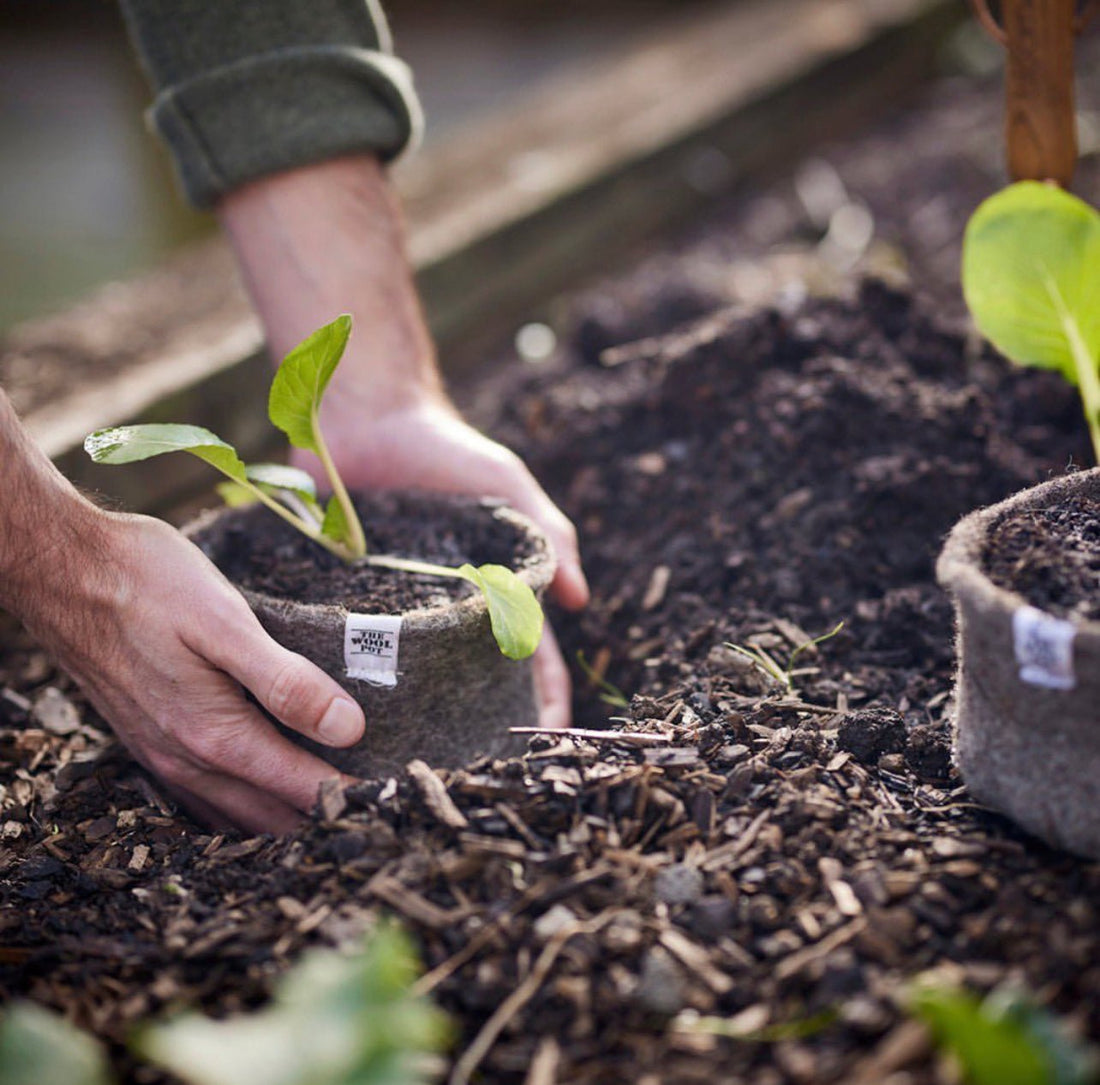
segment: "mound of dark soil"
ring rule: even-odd
[[[603,724],[612,712],[631,735],[594,741],[535,739],[526,758],[443,774],[467,827],[457,830],[411,777],[328,795],[315,820],[290,839],[209,837],[177,813],[125,758],[101,752],[104,734],[91,715],[57,712],[67,688],[30,644],[16,641],[3,658],[4,849],[0,859],[2,989],[56,1006],[117,1043],[134,1022],[186,1001],[221,1013],[254,1004],[306,943],[354,944],[380,911],[397,911],[419,939],[438,1001],[456,1017],[464,1052],[510,993],[523,994],[478,1062],[488,1081],[525,1082],[533,1058],[568,1081],[712,1081],[717,1070],[758,1083],[879,1081],[904,1060],[915,1083],[935,1081],[928,1045],[909,1036],[896,996],[908,979],[935,965],[982,989],[1019,977],[1097,1034],[1099,868],[1051,853],[969,802],[949,766],[947,713],[953,661],[950,608],[931,577],[943,533],[965,511],[1045,477],[1088,449],[1072,393],[1049,374],[1011,373],[920,313],[908,296],[869,284],[855,303],[811,302],[789,313],[715,314],[611,368],[578,363],[532,374],[510,394],[496,428],[523,452],[581,528],[595,600],[579,621],[557,616],[562,641],[629,695],[629,708],[609,709],[581,679],[577,722]],[[688,1011],[734,1016],[752,1027],[821,1018],[812,1035],[769,1043],[733,1041],[698,1032]],[[843,628],[786,667],[794,649],[843,620]],[[158,1080],[119,1056],[132,1081]],[[773,674],[730,645],[775,661]]]

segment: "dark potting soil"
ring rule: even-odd
[[[466,581],[388,569],[361,563],[350,565],[318,546],[261,505],[232,512],[199,543],[233,582],[253,591],[306,603],[335,604],[368,612],[399,613],[446,604],[475,590]],[[491,504],[473,500],[433,498],[429,495],[378,494],[353,498],[366,535],[368,554],[405,558],[453,567],[494,563],[518,571],[532,555],[531,542],[510,523],[493,516]]]
[[[1100,619],[1100,501],[1083,496],[1065,502],[1057,507],[1031,511],[1003,518],[990,538],[982,555],[984,569],[995,584],[1019,593],[1031,604],[1057,616],[1093,620]]]
[[[449,827],[433,795],[413,778],[326,795],[314,819],[289,838],[211,836],[178,812],[151,780],[107,742],[106,728],[24,633],[4,634],[0,681],[0,992],[51,1004],[110,1041],[127,1083],[165,1082],[118,1046],[133,1024],[184,1003],[222,1014],[258,1004],[305,945],[353,946],[381,913],[398,913],[420,944],[435,999],[455,1018],[461,1056],[508,996],[524,995],[477,1067],[484,1082],[747,1082],[753,1085],[939,1085],[946,1080],[926,1035],[904,1016],[901,993],[925,969],[983,992],[1010,980],[1027,986],[1083,1034],[1100,1040],[1100,866],[1052,852],[973,803],[949,763],[952,609],[931,574],[944,533],[962,514],[1091,457],[1075,394],[1052,374],[1013,371],[938,317],[957,315],[952,269],[966,212],[995,186],[999,154],[997,87],[978,93],[951,84],[922,108],[835,155],[845,180],[911,256],[917,287],[938,299],[932,311],[906,293],[868,285],[852,301],[786,301],[783,310],[713,312],[748,295],[729,284],[757,268],[757,254],[803,226],[789,185],[732,215],[701,224],[679,249],[578,299],[556,359],[487,381],[476,400],[481,423],[521,452],[579,528],[594,600],[583,616],[552,615],[568,660],[577,654],[626,694],[624,707],[574,669],[577,721],[643,735],[590,741],[536,737],[525,757],[440,774],[469,827]],[[844,622],[839,633],[795,659],[788,687],[728,645],[764,651],[783,669],[796,647]],[[699,1029],[696,1015],[717,1015],[758,1039],[733,1041]],[[639,334],[657,336],[606,367],[600,353]],[[793,1025],[785,1040],[761,1041],[768,1025]]]
[[[946,530],[963,513],[1044,477],[1089,451],[1073,393],[1050,374],[1012,371],[924,314],[908,295],[869,284],[854,304],[828,300],[742,318],[719,313],[610,369],[579,362],[514,386],[497,422],[580,526],[594,603],[579,619],[554,616],[568,658],[579,650],[629,697],[629,707],[608,707],[578,671],[577,722],[608,723],[662,745],[535,738],[525,758],[440,773],[468,828],[449,827],[431,793],[410,777],[327,795],[314,820],[287,839],[212,837],[180,815],[143,773],[104,744],[104,727],[28,641],[11,637],[0,671],[4,810],[0,826],[0,984],[6,997],[21,994],[60,1008],[117,1045],[133,1023],[185,1002],[220,1014],[255,1005],[306,944],[354,945],[381,912],[399,913],[420,944],[436,999],[458,1022],[458,1055],[518,986],[528,995],[479,1065],[486,1081],[524,1083],[536,1054],[570,1082],[713,1081],[716,1073],[762,1085],[879,1082],[903,1068],[911,1085],[941,1081],[929,1042],[899,1008],[904,986],[928,967],[981,990],[1019,979],[1088,1034],[1100,1037],[1100,866],[1053,853],[971,802],[950,767],[948,725],[953,662],[950,606],[933,581],[932,564]],[[752,1029],[825,1017],[802,1038],[746,1044],[699,1031],[690,1013],[740,1018]],[[796,647],[844,620],[841,631],[796,659],[787,689],[728,645],[760,648],[784,666]],[[584,923],[534,980],[530,966],[557,930]],[[127,1082],[165,1081],[114,1048]]]

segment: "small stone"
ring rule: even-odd
[[[634,999],[642,1008],[652,1013],[672,1017],[685,1007],[685,989],[683,973],[667,951],[660,947],[654,947],[648,951],[643,959],[640,981],[634,993]]]
[[[879,758],[878,765],[879,769],[897,775],[905,772],[906,764],[904,757],[899,753],[885,753]]]
[[[35,700],[32,711],[33,718],[49,733],[60,736],[71,734],[80,728],[80,718],[75,706],[55,687],[47,687]]]
[[[716,941],[730,931],[736,919],[736,907],[727,897],[719,895],[704,896],[693,904],[688,925],[696,936],[705,941]]]
[[[556,904],[536,920],[533,925],[533,930],[536,937],[540,942],[548,941],[561,931],[576,925],[578,921],[576,915],[569,908],[562,904]]]
[[[127,866],[129,870],[136,873],[140,873],[144,868],[148,861],[150,856],[150,849],[147,845],[141,844],[137,844],[134,848]]]
[[[658,871],[655,881],[655,893],[658,899],[667,905],[676,905],[691,904],[699,900],[704,890],[704,876],[698,868],[681,863],[677,863]]]

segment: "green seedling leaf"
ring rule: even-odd
[[[582,649],[578,649],[576,653],[577,662],[581,669],[592,685],[600,689],[599,699],[604,703],[616,708],[629,709],[631,703],[622,690],[609,681],[589,663]]]
[[[317,500],[316,485],[312,477],[304,471],[287,465],[263,463],[245,466],[248,480],[268,494],[281,500],[305,520],[320,524],[324,515]]]
[[[317,493],[315,481],[307,472],[284,464],[263,463],[246,465],[246,477],[254,483],[272,490],[282,490],[294,493],[301,498],[316,502]]]
[[[494,564],[486,564],[476,567],[466,563],[456,570],[457,574],[477,586],[486,600],[494,636],[502,653],[507,657],[518,660],[526,658],[533,654],[541,639],[543,624],[542,609],[532,589],[508,568]]]
[[[258,503],[259,499],[253,491],[233,481],[226,481],[216,484],[215,490],[224,503],[231,508],[243,507]]]
[[[106,1056],[100,1044],[90,1035],[81,1031],[60,1016],[32,1003],[16,1002],[7,1009],[0,1024],[0,1085],[109,1085],[110,1079]]]
[[[190,453],[210,464],[232,479],[244,482],[247,470],[233,447],[208,430],[193,425],[156,423],[140,425],[115,427],[94,432],[85,439],[84,448],[94,462],[108,464],[123,464],[141,461],[162,454],[181,451]]]
[[[1072,320],[1093,360],[1100,347],[1100,214],[1083,201],[1054,186],[1028,181],[1012,185],[983,202],[969,221],[964,237],[962,281],[965,298],[980,331],[1004,354],[1018,363],[1057,369],[1072,383],[1079,381],[1067,324]]]
[[[193,1013],[168,1024],[145,1029],[133,1041],[139,1054],[167,1068],[192,1085],[415,1085],[428,1079],[422,1066],[425,1056],[445,1046],[448,1030],[445,1018],[425,999],[410,994],[416,964],[407,938],[391,926],[378,931],[365,951],[351,959],[329,950],[312,950],[284,977],[270,1006],[252,1014],[217,1022]]]
[[[323,535],[339,543],[348,544],[352,542],[351,530],[344,507],[335,495],[329,499],[325,507],[321,529]]]
[[[792,676],[795,662],[800,655],[838,635],[846,623],[842,620],[830,630],[795,647],[788,660],[787,667],[787,675]]]
[[[1012,185],[985,201],[972,216],[964,238],[962,276],[965,298],[979,330],[1004,354],[1017,363],[1054,369],[1079,388],[1094,449],[1100,460],[1100,374],[1097,367],[1100,350],[1100,214],[1089,205],[1056,187],[1029,181]]]
[[[982,1000],[964,990],[944,986],[918,985],[910,995],[911,1010],[929,1026],[937,1043],[952,1054],[960,1065],[966,1085],[1087,1085],[1094,1080],[1095,1065],[1088,1052],[1067,1037],[1048,1013],[1017,996],[995,993]]]
[[[291,444],[300,449],[320,453],[318,438],[318,413],[325,390],[345,350],[351,330],[351,317],[343,314],[331,323],[320,328],[301,343],[284,358],[271,385],[268,408],[270,420],[286,434]]]
[[[307,338],[284,358],[274,378],[269,395],[269,416],[272,422],[285,432],[292,445],[317,454],[331,485],[335,501],[340,505],[340,514],[326,515],[320,534],[346,551],[353,560],[365,556],[366,548],[362,526],[326,444],[320,426],[320,407],[326,388],[346,348],[352,324],[350,315],[342,315]]]

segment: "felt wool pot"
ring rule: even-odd
[[[951,532],[937,564],[937,577],[954,598],[958,620],[955,755],[960,772],[975,799],[1009,816],[1047,843],[1090,857],[1100,857],[1100,622],[1060,619],[1029,605],[1021,595],[992,583],[981,566],[987,544],[1008,516],[1053,507],[1077,496],[1100,497],[1100,468],[1053,479],[965,517]]]
[[[505,756],[521,752],[524,745],[508,729],[538,723],[531,659],[516,661],[502,655],[493,636],[484,597],[461,581],[434,580],[450,598],[398,614],[381,613],[368,597],[305,603],[248,583],[249,577],[235,575],[242,566],[241,548],[263,547],[265,562],[274,562],[277,575],[281,547],[299,545],[297,534],[262,507],[252,506],[205,513],[184,531],[234,581],[267,632],[281,644],[311,660],[348,690],[363,707],[367,722],[365,737],[355,746],[341,750],[316,744],[288,728],[281,728],[291,739],[353,776],[376,778],[399,772],[414,757],[444,768],[464,764],[480,755]],[[553,577],[555,562],[547,539],[530,520],[498,504],[457,497],[420,494],[380,494],[356,499],[372,553],[396,553],[385,548],[394,526],[430,526],[427,537],[445,545],[446,553],[403,553],[399,556],[454,565],[466,559],[508,565],[540,596]],[[318,548],[316,578],[345,570]],[[380,569],[378,577],[408,577],[413,574]],[[311,572],[311,594],[325,596],[314,580]]]

